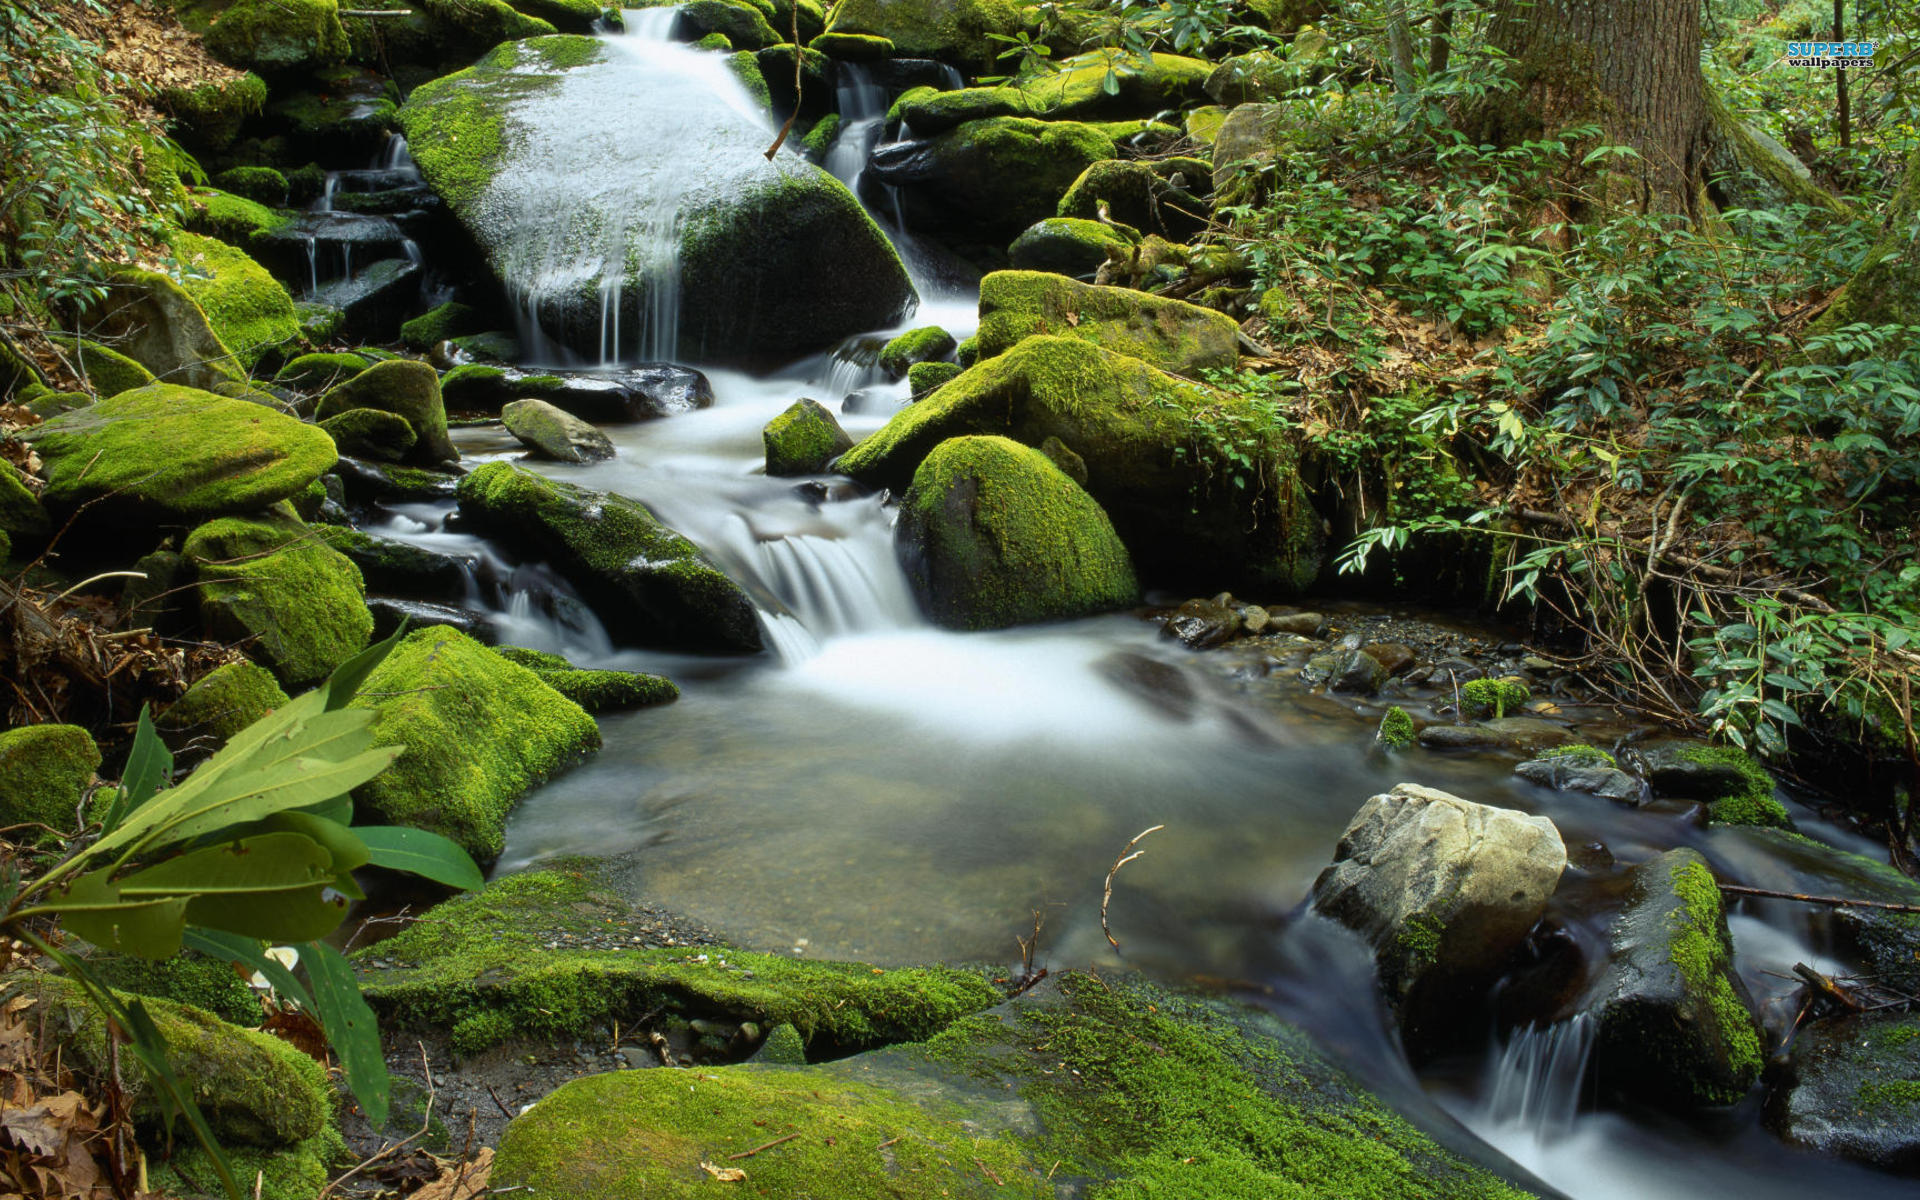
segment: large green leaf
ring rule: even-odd
[[[347,1081],[373,1129],[383,1129],[388,1115],[390,1082],[380,1042],[375,1016],[363,997],[349,964],[340,953],[324,943],[314,942],[300,948],[315,1002],[314,1015],[319,1019],[340,1062]]]
[[[148,706],[143,706],[138,720],[134,739],[122,777],[122,781],[103,824],[103,834],[112,833],[128,815],[149,801],[167,780],[172,771],[173,757],[153,727]]]
[[[75,878],[66,888],[47,897],[40,910],[58,914],[67,930],[98,946],[152,959],[164,959],[178,953],[186,921],[187,898],[176,896],[125,897],[111,878],[110,869],[104,868]]]
[[[333,859],[327,848],[301,832],[265,833],[186,853],[125,877],[118,885],[120,896],[130,899],[168,895],[187,897],[186,920],[194,924],[279,942],[292,942],[325,935],[337,926],[347,910],[344,897],[330,896],[334,879]]]
[[[354,830],[369,851],[372,865],[408,872],[456,889],[475,890],[483,886],[485,877],[464,849],[448,838],[428,831],[400,826],[362,826]]]
[[[387,638],[369,647],[334,670],[324,688],[325,695],[324,708],[329,711],[345,708],[355,697],[366,679],[407,634],[407,622],[404,617],[397,629]]]
[[[185,945],[211,957],[239,965],[261,974],[281,997],[291,1001],[311,1013],[315,1011],[315,1004],[306,986],[284,965],[265,953],[266,943],[260,939],[200,928],[188,928],[183,939]]]

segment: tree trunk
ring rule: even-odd
[[[1604,143],[1632,147],[1640,160],[1612,159],[1605,166],[1596,200],[1608,206],[1630,203],[1651,211],[1695,213],[1712,131],[1700,61],[1702,35],[1698,0],[1500,0],[1489,27],[1488,41],[1513,59],[1511,70],[1519,86],[1515,92],[1490,98],[1477,115],[1478,133],[1499,144],[1514,144],[1576,125],[1599,125]]]

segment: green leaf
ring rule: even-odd
[[[211,957],[239,965],[260,973],[280,996],[291,1001],[311,1013],[315,1011],[315,1004],[306,986],[283,964],[265,954],[266,943],[260,939],[213,930],[189,927],[183,939],[185,945]]]
[[[398,628],[387,638],[369,647],[334,670],[324,687],[326,711],[343,709],[353,700],[369,675],[397,646],[407,633],[407,621],[403,618]]]
[[[104,868],[78,877],[65,890],[47,898],[42,910],[58,913],[66,929],[99,947],[151,959],[166,959],[178,953],[186,922],[187,899],[183,897],[152,897],[130,901],[110,879],[111,868]]]
[[[285,832],[262,834],[183,854],[128,876],[117,885],[123,897],[176,896],[187,897],[186,919],[193,924],[288,943],[323,936],[336,928],[346,912],[345,899],[327,896],[334,879],[333,860],[326,847],[302,833]]]
[[[301,947],[302,961],[306,966],[315,1005],[313,1012],[320,1021],[339,1060],[349,1086],[373,1129],[383,1129],[388,1115],[390,1082],[373,1013],[364,999],[349,964],[339,952],[324,943],[313,942]]]
[[[171,774],[174,759],[152,724],[149,707],[143,705],[120,787],[103,825],[103,834],[112,833],[129,814],[137,810],[155,795]]]
[[[476,890],[483,886],[484,878],[480,870],[463,848],[444,836],[423,830],[396,826],[373,826],[354,829],[370,851],[372,865],[411,873],[459,890]]]

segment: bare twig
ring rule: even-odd
[[[1851,898],[1813,895],[1749,887],[1724,883],[1719,883],[1719,889],[1726,893],[1840,907],[1857,907],[1903,913],[1920,913],[1920,904],[1908,904]]]
[[[728,1161],[740,1160],[752,1157],[763,1151],[792,1140],[800,1136],[800,1132],[797,1131],[769,1141],[742,1152],[728,1156]]]
[[[1110,932],[1108,920],[1108,911],[1112,895],[1114,878],[1118,871],[1128,863],[1141,856],[1143,851],[1135,850],[1135,846],[1147,836],[1164,828],[1164,824],[1156,824],[1137,835],[1128,842],[1106,876],[1100,912],[1102,930],[1111,946],[1117,951],[1120,945]]]
[[[393,1156],[401,1150],[426,1135],[430,1128],[436,1096],[436,1091],[424,1043],[417,1042],[422,1066],[422,1072],[428,1094],[423,1113],[423,1120],[420,1129],[406,1138],[382,1148],[327,1184],[317,1195],[316,1200],[323,1200],[348,1180],[377,1163]]]
[[[510,1120],[514,1119],[517,1115],[502,1099],[491,1083],[486,1083],[486,1089],[503,1114]]]

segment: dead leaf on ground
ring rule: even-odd
[[[42,1157],[51,1157],[61,1151],[78,1122],[77,1118],[85,1111],[84,1100],[78,1093],[68,1092],[42,1100],[24,1109],[11,1109],[0,1113],[0,1127],[22,1148]],[[87,1113],[87,1124],[91,1125],[91,1114]]]
[[[441,1175],[430,1181],[413,1194],[413,1200],[474,1200],[488,1192],[494,1150],[482,1146],[471,1161],[463,1163],[444,1163]]]
[[[703,1160],[699,1165],[701,1169],[720,1182],[742,1182],[748,1177],[745,1170],[733,1167],[720,1167]]]

